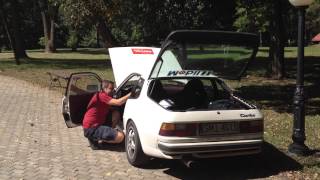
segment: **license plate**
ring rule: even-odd
[[[223,122],[219,123],[206,123],[200,124],[199,129],[199,135],[214,135],[229,134],[238,133],[240,132],[239,127],[239,123],[237,122]]]

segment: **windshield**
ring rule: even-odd
[[[228,44],[210,44],[206,43],[204,44],[182,43],[172,43],[168,46],[167,46],[156,63],[152,73],[151,78],[162,77],[182,76],[199,77],[217,76],[222,77],[236,77],[240,76],[242,72],[246,67],[251,57],[254,52],[254,48],[250,47]]]

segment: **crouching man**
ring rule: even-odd
[[[120,106],[124,104],[130,96],[132,94],[130,93],[118,99],[112,98],[112,95],[114,87],[114,83],[110,81],[104,80],[102,83],[102,91],[95,94],[92,98],[89,103],[83,121],[83,125],[84,135],[89,141],[91,149],[99,149],[103,143],[110,143],[114,144],[116,143],[120,143],[124,140],[124,136],[123,132],[115,129],[116,124],[120,121],[121,117],[120,118],[120,113],[116,110],[111,108],[111,106]],[[104,124],[111,119],[106,119],[110,112],[112,114],[112,118],[111,127]]]

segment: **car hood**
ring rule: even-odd
[[[114,76],[116,85],[120,85],[125,78],[129,75],[133,73],[137,73],[141,75],[142,75],[143,78],[147,79],[148,75],[149,75],[158,55],[160,50],[160,48],[147,47],[116,47],[114,48],[109,48],[109,54],[111,61]]]

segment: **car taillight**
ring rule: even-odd
[[[159,135],[166,136],[175,136],[180,137],[195,136],[196,134],[197,128],[197,124],[184,124],[176,123],[178,124],[170,123],[162,123],[159,133]]]
[[[240,133],[255,133],[262,132],[263,130],[263,121],[261,120],[256,120],[254,121],[244,121],[240,122]]]

